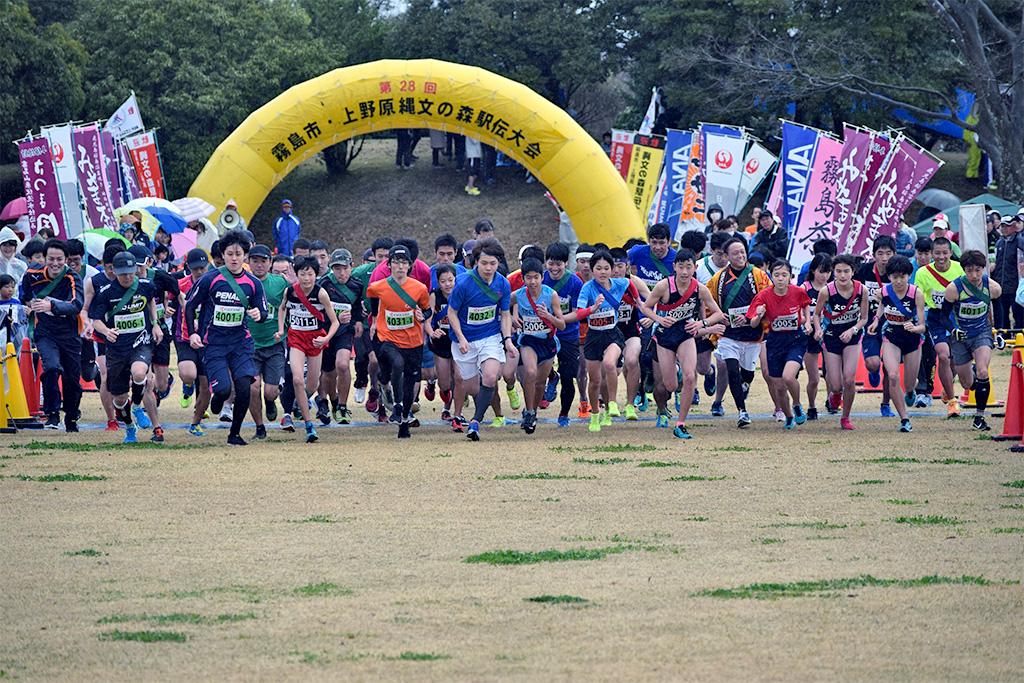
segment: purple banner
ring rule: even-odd
[[[943,163],[908,139],[903,139],[900,144],[901,148],[915,161],[915,168],[912,181],[905,186],[898,209],[897,217],[902,216],[914,200],[932,178]]]
[[[858,218],[859,228],[851,254],[870,257],[872,243],[877,237],[883,235],[891,235],[895,233],[901,214],[898,209],[902,188],[913,182],[915,176],[916,162],[901,146],[892,150],[885,165],[879,175],[880,179],[867,203],[864,211]]]
[[[48,140],[44,137],[31,141],[18,142],[19,160],[23,181],[31,234],[35,236],[42,227],[51,227],[55,236],[61,239],[67,238],[58,184],[52,161]]]
[[[100,131],[100,138],[104,172],[104,179],[111,208],[118,207],[126,203],[122,196],[119,167],[116,152],[116,143],[112,134],[106,131]]]
[[[865,166],[865,183],[862,189],[857,205],[857,213],[862,213],[866,205],[872,196],[876,187],[881,180],[881,173],[883,166],[887,166],[889,154],[893,145],[892,140],[887,136],[875,131],[870,131],[871,141]]]
[[[871,133],[845,125],[843,147],[840,159],[840,167],[837,177],[835,195],[835,210],[833,216],[833,223],[837,244],[841,246],[845,244],[859,204],[859,198],[865,182],[865,167],[871,142]],[[846,253],[841,248],[839,253]]]
[[[789,245],[789,261],[796,268],[813,259],[813,243],[820,239],[835,239],[833,220],[835,207],[834,196],[840,165],[839,159],[842,152],[843,143],[823,133],[818,133],[813,164],[804,199],[804,205]]]
[[[118,142],[117,147],[118,161],[123,181],[123,192],[126,204],[127,203],[142,196],[141,191],[136,174],[130,155],[123,142]]]
[[[76,169],[80,190],[84,200],[88,222],[87,228],[117,228],[104,179],[104,168],[98,125],[92,125],[74,129],[73,142],[75,149]]]

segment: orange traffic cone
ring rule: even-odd
[[[869,380],[869,373],[866,367],[863,356],[858,357],[858,367],[855,379],[858,393],[878,393],[882,391],[881,383],[875,387],[871,387]],[[881,369],[878,371],[881,373]]]
[[[39,406],[39,393],[33,361],[30,341],[27,338],[22,341],[22,348],[19,359],[20,371],[20,377],[23,384],[29,414],[34,415],[38,412]]]
[[[1002,434],[993,437],[993,440],[1001,441],[1006,440],[1024,440],[1024,366],[1020,349],[1014,348],[1010,370],[1009,388],[1005,404],[1006,408]]]
[[[94,381],[92,380],[87,381],[83,379],[80,382],[81,387],[83,392],[98,392],[98,389]]]

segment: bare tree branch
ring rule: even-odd
[[[1002,36],[1002,38],[1012,45],[1021,38],[1004,24],[994,13],[985,0],[972,0],[972,3],[980,10],[982,15],[993,29]]]

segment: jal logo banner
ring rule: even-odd
[[[734,214],[744,167],[734,161],[744,157],[747,142],[746,138],[726,136],[714,133],[704,135],[707,147],[706,156],[713,161],[706,170],[705,185],[707,208],[718,204],[724,215]]]

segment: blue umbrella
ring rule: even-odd
[[[156,206],[151,206],[146,209],[152,216],[158,220],[163,230],[169,234],[178,233],[182,232],[185,228],[187,223],[183,217],[165,208]]]

